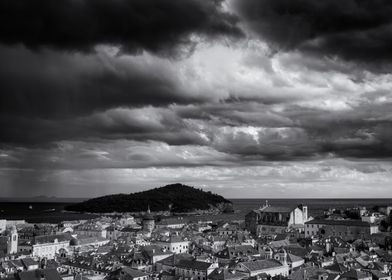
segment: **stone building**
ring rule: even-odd
[[[188,240],[184,239],[180,236],[173,235],[168,237],[163,237],[158,241],[155,243],[165,249],[177,254],[186,253],[190,252],[189,251],[189,244],[190,242]]]
[[[52,235],[36,236],[32,245],[32,256],[35,257],[42,258],[53,259],[57,256],[63,256],[67,255],[69,251],[70,243],[72,236],[68,234],[59,234],[57,235]]]
[[[377,224],[373,224],[359,220],[334,220],[320,219],[317,219],[306,222],[305,227],[305,237],[310,237],[318,235],[325,236],[331,236],[340,237],[344,240],[350,240],[363,239],[370,238],[371,235],[379,232],[378,226]]]
[[[6,254],[4,255],[14,254],[18,252],[18,234],[17,230],[15,226],[13,226],[9,229],[6,229],[0,236],[0,249],[1,253]]]
[[[307,206],[300,206],[293,208],[270,206],[266,200],[266,204],[259,209],[253,210],[245,216],[245,225],[247,230],[256,235],[266,235],[283,233],[292,228],[296,229],[302,232],[304,231],[304,226],[305,222],[309,220],[308,214],[308,210]]]

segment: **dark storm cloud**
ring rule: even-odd
[[[284,115],[303,128],[308,134],[310,139],[317,144],[317,151],[320,155],[329,153],[343,157],[356,158],[388,158],[392,157],[392,144],[387,140],[392,134],[392,119],[387,116],[392,108],[392,104],[388,102],[381,104],[371,104],[367,98],[353,110],[338,112],[333,112],[325,110],[315,109],[308,109],[294,106],[286,111]]]
[[[121,46],[123,51],[133,53],[143,50],[166,54],[171,54],[176,46],[187,46],[191,43],[190,34],[196,34],[210,36],[228,35],[241,36],[241,31],[236,27],[237,20],[233,15],[222,11],[220,0],[205,0],[201,1],[191,0],[174,1],[168,0],[61,0],[54,1],[48,0],[30,1],[26,0],[5,0],[0,2],[0,42],[7,44],[21,43],[32,48],[48,47],[57,49],[90,51],[98,44],[108,44]]]
[[[178,86],[178,81],[168,61],[144,56],[134,57],[112,57],[103,52],[86,55],[78,53],[71,54],[45,50],[37,53],[22,47],[11,48],[0,46],[0,117],[0,143],[8,145],[37,146],[47,146],[56,141],[86,139],[119,139],[161,140],[175,145],[193,143],[200,143],[192,131],[187,131],[181,121],[164,110],[154,119],[147,106],[166,106],[173,103],[179,104],[198,103],[207,100],[206,96],[193,97]],[[135,111],[125,109],[135,107]],[[136,108],[145,108],[138,112]]]
[[[258,164],[262,161],[294,161],[324,158],[331,155],[348,158],[392,158],[392,147],[389,140],[392,135],[392,122],[389,117],[384,117],[390,109],[391,103],[375,105],[365,101],[354,110],[332,112],[327,110],[306,108],[296,105],[287,106],[284,110],[276,111],[266,105],[254,103],[233,103],[160,107],[126,108],[112,109],[87,116],[67,119],[48,120],[33,118],[1,118],[2,136],[2,148],[7,156],[2,158],[10,166],[27,168],[40,162],[43,167],[50,168],[60,167],[75,168],[92,166],[103,168],[161,166],[200,166],[212,164],[217,165],[251,165]],[[71,154],[66,150],[57,148],[71,145],[76,152]],[[158,152],[161,156],[158,164],[154,162]],[[165,160],[173,155],[174,150],[176,159]],[[78,158],[78,165],[73,161]],[[199,154],[204,155],[200,160]]]
[[[227,153],[240,155],[245,159],[288,160],[295,160],[307,158],[321,157],[330,154],[342,157],[359,158],[392,158],[392,146],[388,140],[392,135],[392,120],[389,116],[392,106],[390,102],[375,104],[371,101],[376,96],[383,96],[383,92],[362,93],[363,99],[353,110],[332,111],[316,108],[308,108],[296,105],[285,105],[285,109],[277,111],[266,105],[253,102],[247,103],[230,103],[215,105],[186,106],[176,110],[180,117],[193,119],[206,124],[207,128],[205,132],[211,140],[210,145],[219,151]],[[251,126],[252,133],[246,133]]]
[[[223,104],[213,104],[193,105],[181,106],[175,110],[179,117],[207,121],[218,126],[226,125],[235,127],[245,125],[259,127],[286,127],[293,126],[292,120],[278,113],[272,111],[268,105],[261,103],[253,102],[247,101],[249,102],[242,101],[244,102],[227,102]]]
[[[117,59],[93,54],[85,56],[78,54],[71,55],[48,51],[37,54],[23,48],[17,48],[13,49],[0,47],[0,110],[1,114],[50,119],[73,117],[118,106],[139,106],[147,104],[156,105],[167,105],[173,103],[181,103],[197,102],[201,100],[181,92],[177,86],[175,78],[172,73],[161,67],[123,59]]]
[[[379,68],[380,66],[385,67],[392,61],[392,2],[387,0],[349,0],[345,1],[335,0],[322,1],[304,0],[239,0],[235,2],[235,7],[251,28],[263,38],[267,40],[275,50],[299,50],[318,55],[335,56],[369,66],[379,66],[371,70],[380,71],[385,71],[389,68]]]
[[[167,110],[142,108],[133,110],[127,109],[115,109],[87,116],[63,119],[52,119],[32,118],[10,115],[1,115],[0,122],[1,129],[0,142],[5,145],[19,145],[29,147],[51,147],[55,143],[59,141],[74,141],[72,140],[91,141],[125,139],[143,141],[154,140],[163,142],[172,145],[201,145],[206,144],[195,131],[182,120]],[[149,120],[148,117],[159,118],[156,120]]]

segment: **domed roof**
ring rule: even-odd
[[[70,241],[70,245],[73,246],[80,245],[80,243],[78,239],[74,238],[73,237]]]

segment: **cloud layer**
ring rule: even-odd
[[[330,1],[318,1],[306,0],[296,1],[284,0],[270,1],[246,0],[235,2],[235,7],[253,31],[269,42],[276,50],[300,50],[318,56],[335,56],[350,61],[354,61],[360,64],[369,64],[373,69],[388,71],[391,63],[392,29],[392,20],[390,16],[392,9],[390,1],[353,0],[345,1],[334,0]],[[380,64],[384,67],[379,68]]]
[[[386,1],[331,1],[320,3],[312,1],[195,1],[87,0],[31,3],[23,0],[6,1],[0,3],[0,68],[0,182],[7,187],[6,195],[13,195],[26,188],[30,179],[37,194],[53,187],[53,194],[69,196],[64,176],[70,176],[78,183],[71,184],[82,197],[88,187],[98,194],[125,190],[130,174],[142,177],[128,189],[177,181],[214,187],[233,196],[253,192],[273,196],[279,185],[289,197],[299,192],[323,197],[322,189],[326,186],[345,195],[349,194],[348,186],[358,185],[364,197],[373,181],[381,194],[392,181],[389,161],[392,156],[392,76],[388,71],[390,67],[390,45],[392,38],[390,20],[391,5]],[[101,171],[114,181],[113,189],[105,190],[104,183],[96,184],[96,180],[102,180]],[[253,171],[257,175],[251,180],[244,180]],[[295,169],[295,174],[280,176]],[[151,182],[146,178],[153,175],[155,179]]]
[[[169,55],[176,47],[192,47],[193,42],[190,35],[201,35],[210,38],[222,35],[240,36],[241,32],[236,26],[236,16],[221,10],[221,1],[204,1],[186,0],[182,1],[154,0],[118,0],[114,1],[100,0],[60,0],[55,3],[49,0],[42,0],[35,3],[23,0],[7,0],[0,3],[2,25],[0,32],[1,42],[7,44],[22,43],[27,46],[34,49],[45,47],[66,50],[92,51],[96,45],[103,44],[120,46],[124,52],[136,53],[146,50]]]

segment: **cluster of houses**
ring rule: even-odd
[[[244,279],[339,280],[391,280],[392,264],[392,236],[387,232],[379,232],[378,224],[388,216],[378,213],[360,212],[360,219],[348,219],[342,216],[331,215],[320,218],[311,218],[305,205],[292,208],[270,206],[267,201],[263,206],[248,213],[243,221],[201,221],[178,217],[156,217],[149,210],[141,217],[137,219],[129,215],[115,216],[104,216],[91,220],[63,222],[59,224],[31,224],[23,222],[0,220],[0,279],[43,280],[105,279],[112,280],[151,280],[155,279],[170,280],[240,280]]]

